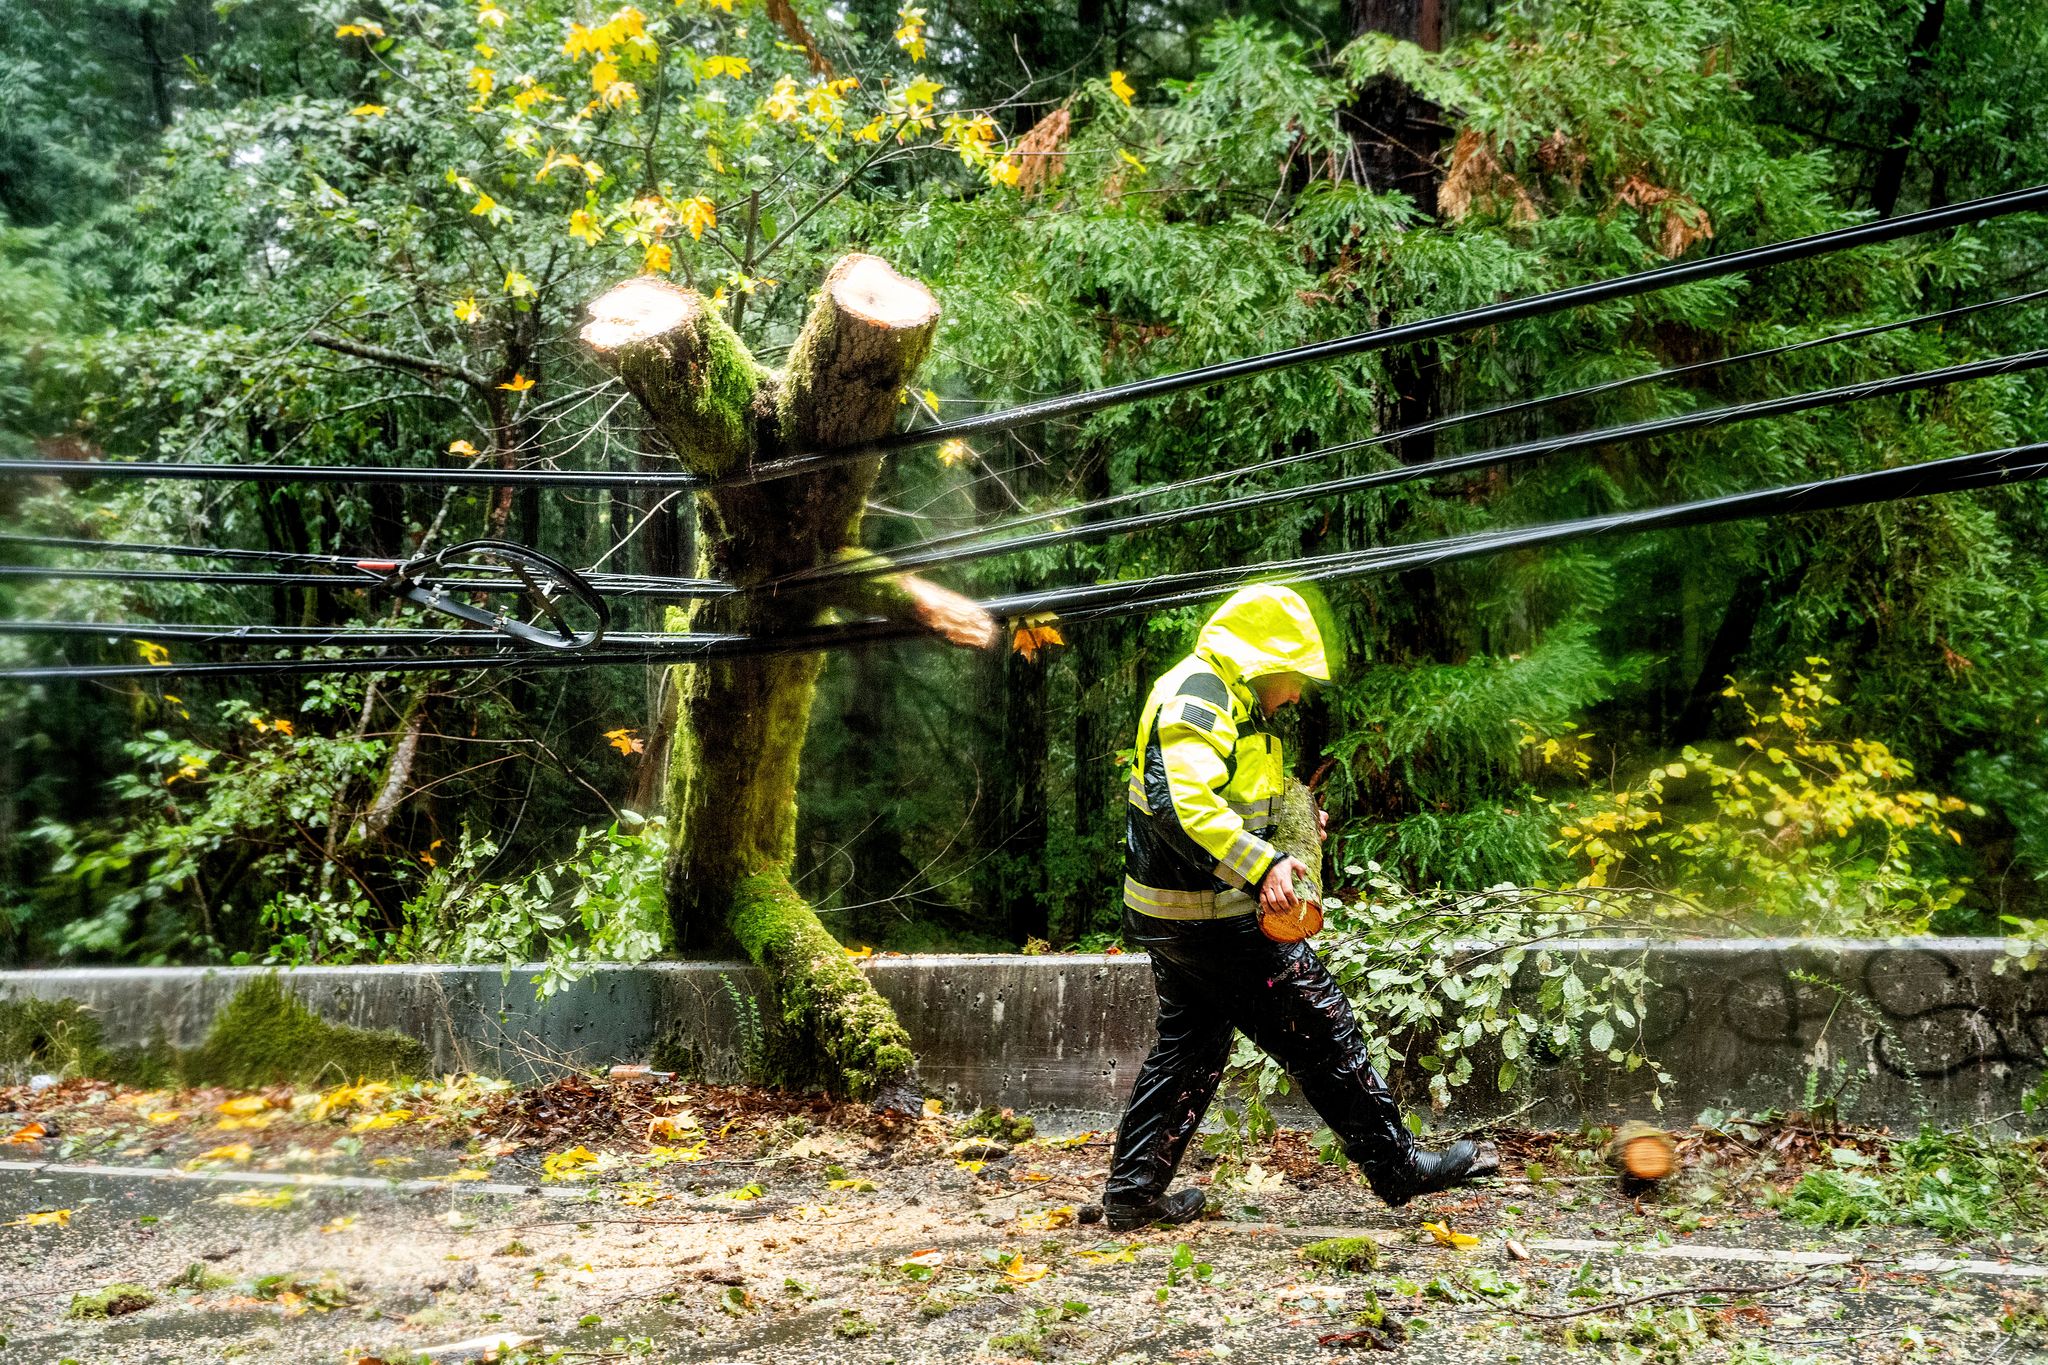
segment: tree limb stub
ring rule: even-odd
[[[617,372],[631,393],[653,419],[665,442],[692,472],[711,478],[728,472],[754,452],[754,400],[768,377],[724,319],[695,293],[654,277],[639,277],[616,286],[589,306],[590,322],[581,330],[584,341]]]

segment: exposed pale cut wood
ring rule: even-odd
[[[694,317],[700,304],[696,295],[661,278],[642,276],[617,285],[588,306],[590,320],[580,332],[584,342],[601,352],[614,351],[636,342],[652,339],[678,328]]]

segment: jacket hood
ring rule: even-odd
[[[1238,590],[1218,608],[1200,631],[1196,647],[1231,684],[1243,684],[1252,678],[1282,672],[1297,672],[1315,680],[1329,682],[1330,672],[1320,631],[1305,599],[1294,590],[1275,584],[1261,584]]]

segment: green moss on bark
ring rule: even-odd
[[[737,888],[729,924],[746,952],[770,971],[777,993],[776,1032],[789,1047],[770,1045],[771,1079],[787,1084],[821,1083],[837,1092],[864,1097],[906,1081],[916,1063],[910,1040],[893,1013],[778,869],[747,878]],[[823,1075],[803,1074],[809,1069],[803,1058],[822,1054]]]
[[[1273,842],[1275,847],[1299,860],[1311,870],[1310,885],[1304,886],[1297,880],[1296,891],[1321,899],[1323,848],[1314,796],[1307,785],[1291,777],[1286,782],[1278,814],[1278,826]]]

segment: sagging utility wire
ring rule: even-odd
[[[1571,402],[1608,395],[1644,385],[1692,377],[1743,364],[1930,324],[1939,324],[1994,309],[2028,304],[2048,298],[2048,288],[1827,334],[1823,336],[1669,368],[1449,416],[1315,449],[1224,469],[1002,520],[959,532],[925,538],[889,552],[893,559],[987,541],[998,547],[989,553],[1005,553],[1018,546],[1007,537],[1028,527],[1088,515],[1155,498],[1440,433],[1477,422],[1522,415]],[[822,568],[786,575],[781,583],[850,572],[842,569]],[[927,564],[956,562],[950,558],[920,560]],[[987,556],[979,554],[958,557],[963,560]]]
[[[743,590],[719,581],[631,575],[582,575],[583,581],[600,596],[678,600],[723,596],[738,592],[788,591],[847,578],[879,576],[1228,516],[1278,504],[1302,502],[1462,473],[1603,445],[1651,439],[1820,409],[2048,367],[2048,348],[1821,390],[1526,441],[1425,462],[1029,534],[994,543],[895,552],[873,566],[826,567]],[[238,586],[307,586],[330,589],[375,589],[375,580],[313,573],[132,570],[85,567],[0,566],[0,580],[11,577],[128,582],[172,582]],[[0,537],[0,542],[51,543],[141,554],[208,555],[206,547],[104,543],[48,537]],[[368,560],[249,550],[221,553],[221,557],[330,564],[340,569],[360,569]],[[524,592],[516,578],[442,579],[439,586],[452,591]],[[1397,432],[1352,446],[1393,439]]]
[[[1664,506],[1396,546],[1013,595],[980,604],[997,617],[1014,620],[1044,612],[1058,612],[1064,625],[1200,604],[1253,581],[1332,582],[1613,535],[1809,513],[2048,479],[2048,441]],[[668,663],[768,653],[803,652],[925,637],[923,629],[900,622],[866,621],[774,636],[662,637],[660,645],[631,649],[608,648],[577,653],[500,652],[478,655],[314,660],[296,659],[157,665],[56,665],[0,670],[0,681],[28,682],[156,677],[389,671],[394,672]]]
[[[707,480],[682,472],[596,471],[371,466],[243,465],[38,459],[0,461],[0,476],[76,476],[258,482],[369,482],[495,487],[528,485],[634,490],[707,488],[766,482],[902,450],[997,433],[1313,363],[1371,353],[1752,270],[2048,207],[2048,184],[1653,269],[1261,355],[1020,405],[995,412],[900,432],[865,446],[789,456]]]
[[[991,545],[890,553],[884,567],[829,567],[790,577],[791,586],[949,564],[1234,515],[1277,504],[1303,502],[1511,464],[1530,459],[1611,444],[1639,441],[1837,406],[1991,377],[2048,368],[2048,349],[2043,349],[1821,390],[1526,441],[1418,463],[1288,487],[1269,489],[1201,503],[1026,534]]]

